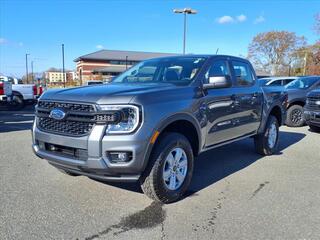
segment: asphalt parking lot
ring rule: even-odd
[[[268,157],[262,157],[254,153],[252,139],[249,139],[221,147],[205,153],[198,158],[196,163],[193,182],[186,197],[177,203],[166,205],[155,203],[144,196],[137,184],[113,184],[94,181],[84,177],[72,177],[62,174],[44,161],[34,156],[31,149],[31,137],[30,130],[33,117],[32,108],[17,112],[0,111],[0,239],[211,239],[319,239],[320,233],[320,134],[310,132],[307,127],[297,129],[281,127],[280,150],[279,154]]]

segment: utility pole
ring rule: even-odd
[[[189,8],[186,8],[182,9],[174,9],[173,12],[176,13],[180,13],[178,14],[183,13],[184,15],[184,25],[183,29],[184,27],[183,36],[183,54],[185,54],[186,46],[186,40],[187,24],[187,14],[196,14],[197,12],[196,10]]]
[[[31,55],[28,53],[25,54],[26,66],[26,79],[28,85],[28,55]]]
[[[31,65],[32,79],[32,83],[34,83],[34,76],[33,65],[34,61],[31,61]]]
[[[64,87],[65,89],[66,81],[65,71],[64,56],[64,44],[62,44],[62,58],[63,72],[63,79]]]

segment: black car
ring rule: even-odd
[[[313,90],[320,87],[320,76],[310,76],[306,77],[300,77],[286,85],[285,88],[288,94],[288,102],[287,113],[286,124],[291,127],[300,127],[305,124],[305,120],[303,114],[304,110],[303,109],[306,103],[308,93]]]
[[[311,91],[307,96],[307,99],[304,111],[304,117],[311,130],[315,131],[316,132],[320,132],[320,89],[319,89]]]

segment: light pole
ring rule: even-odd
[[[28,55],[31,55],[28,53],[27,52],[25,56],[26,62],[26,80],[28,84]]]
[[[34,61],[31,61],[31,65],[32,79],[32,83],[34,83],[34,76],[33,65]]]
[[[62,57],[63,71],[63,79],[64,87],[65,89],[66,81],[65,76],[65,72],[64,57],[64,44],[62,44]]]
[[[197,12],[196,10],[189,8],[186,8],[182,9],[174,9],[173,12],[176,13],[180,13],[178,14],[183,13],[184,15],[184,27],[183,44],[183,54],[185,54],[186,43],[186,39],[187,23],[187,14],[196,14]]]

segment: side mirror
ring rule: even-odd
[[[204,89],[213,89],[224,88],[228,88],[232,86],[232,84],[230,76],[226,75],[224,76],[219,76],[209,77],[209,83],[203,84]]]

